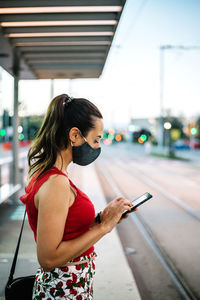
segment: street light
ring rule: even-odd
[[[170,122],[165,122],[164,124],[164,128],[167,130],[171,129],[172,126]]]

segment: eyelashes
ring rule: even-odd
[[[96,144],[99,144],[101,142],[101,138],[100,140],[94,140],[95,145]]]

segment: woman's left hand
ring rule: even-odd
[[[123,220],[128,218],[129,214],[138,210],[138,208],[135,208],[132,212],[128,213],[123,217],[119,220],[118,224],[122,222]]]

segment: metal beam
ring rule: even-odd
[[[14,98],[13,117],[13,143],[12,147],[13,165],[13,182],[11,182],[15,185],[20,183],[19,176],[19,165],[18,158],[19,160],[18,150],[19,146],[18,137],[18,127],[19,123],[18,116],[18,86],[19,76],[20,64],[20,60],[19,55],[16,48],[14,48],[13,51],[13,66],[14,86]],[[18,197],[18,193],[15,194],[15,199],[13,200],[17,201]]]
[[[29,33],[36,32],[34,33],[47,32],[95,32],[104,32],[108,31],[109,32],[113,32],[114,28],[114,25],[98,25],[94,26],[53,26],[33,27],[10,27],[4,28],[4,34],[17,33]]]
[[[82,59],[76,58],[74,59],[70,58],[66,59],[68,58],[56,57],[58,58],[54,58],[48,59],[49,58],[44,59],[44,58],[40,60],[41,59],[28,59],[26,60],[29,65],[34,67],[34,65],[39,64],[43,63],[41,64],[55,64],[59,63],[70,64],[103,64],[104,60],[100,58],[101,59],[96,59],[86,58]]]
[[[100,52],[94,52],[90,53],[86,52],[82,52],[78,51],[80,52],[67,52],[69,53],[63,52],[52,52],[44,53],[38,52],[28,53],[24,53],[24,55],[23,55],[26,60],[26,61],[31,60],[41,60],[59,58],[57,57],[64,59],[72,59],[76,58],[78,59],[97,58],[104,58],[105,54],[106,53]]]
[[[85,45],[77,45],[79,46],[73,45],[69,45],[67,46],[63,45],[59,46],[56,45],[52,46],[38,46],[33,48],[33,47],[28,46],[20,47],[20,49],[19,49],[22,54],[29,53],[37,53],[60,52],[67,53],[83,51],[92,53],[92,52],[96,51],[100,51],[104,52],[107,50],[107,46],[105,45],[89,45],[91,46]]]
[[[56,42],[54,43],[61,42],[70,42],[89,41],[111,41],[111,37],[107,36],[90,36],[86,37],[84,36],[80,36],[78,37],[41,37],[23,38],[11,38],[10,40],[12,44],[22,43],[37,42]]]
[[[99,78],[99,77],[101,74],[102,70],[90,70],[86,69],[78,70],[80,69],[69,70],[71,69],[67,70],[63,69],[64,70],[57,69],[53,70],[35,70],[37,78],[42,79],[46,79],[61,78],[59,79],[69,78],[73,79],[74,78]]]
[[[59,21],[74,20],[72,21],[79,20],[116,20],[117,18],[118,13],[110,13],[104,12],[106,13],[56,13],[36,14],[1,14],[0,17],[0,22],[10,22],[37,21]]]
[[[0,26],[0,66],[2,66],[9,74],[13,75],[13,50],[9,41],[9,39],[5,38],[3,35],[2,29]],[[32,72],[29,67],[24,61],[22,57],[21,58],[20,63],[21,71],[20,69],[20,74],[21,78],[34,79],[36,79],[35,75]]]
[[[47,64],[49,65],[44,64],[40,63],[42,64],[34,64],[31,66],[33,70],[40,70],[44,69],[46,70],[61,69],[59,70],[68,69],[73,69],[71,70],[78,69],[76,70],[86,69],[90,70],[91,69],[100,69],[102,68],[102,64],[65,64],[61,63],[53,64]]]

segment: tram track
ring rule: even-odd
[[[185,278],[183,274],[177,266],[176,262],[174,261],[160,242],[158,238],[150,227],[145,220],[145,218],[138,212],[129,215],[131,219],[137,227],[141,234],[153,251],[155,255],[159,261],[170,277],[179,293],[183,299],[192,300],[196,300],[200,299],[200,298]],[[199,221],[199,215],[193,210],[192,210],[186,206],[185,208],[180,201],[176,201],[176,197],[167,193],[160,187],[159,187],[152,181],[147,180],[147,178],[134,170],[134,172],[130,172],[130,166],[124,167],[122,162],[117,161],[120,162],[114,166],[118,165],[118,168],[123,168],[126,173],[130,175],[135,177],[141,181],[143,181],[147,186],[151,186],[155,189],[166,198],[167,198],[174,203],[181,209],[197,220]],[[97,164],[98,171],[100,171],[101,175],[106,179],[107,183],[114,192],[116,196],[122,195],[125,197],[130,199],[130,195],[126,194],[120,185],[115,179],[113,175],[109,170],[106,165],[106,163],[102,164]]]
[[[200,221],[200,212],[193,209],[189,206],[180,200],[180,199],[164,189],[153,180],[149,179],[146,175],[141,172],[141,170],[135,170],[125,167],[121,160],[118,160],[117,165],[118,163],[120,167],[124,169],[131,174],[139,179],[144,182],[151,187],[155,189],[165,197],[168,199],[169,199],[179,206],[179,207],[183,209],[189,214],[195,218],[199,221]]]
[[[197,181],[196,176],[200,177],[199,176],[199,167],[190,163],[190,166],[188,163],[184,162],[179,162],[181,161],[175,162],[170,162],[167,166],[166,162],[161,161],[161,159],[157,158],[147,157],[145,160],[145,164],[152,168],[152,166],[154,166],[156,164],[157,169],[164,174],[168,175],[177,176],[180,178],[184,179],[187,178],[190,183],[190,184],[194,184],[199,185],[199,178]],[[176,165],[176,170],[174,170],[174,168]]]

